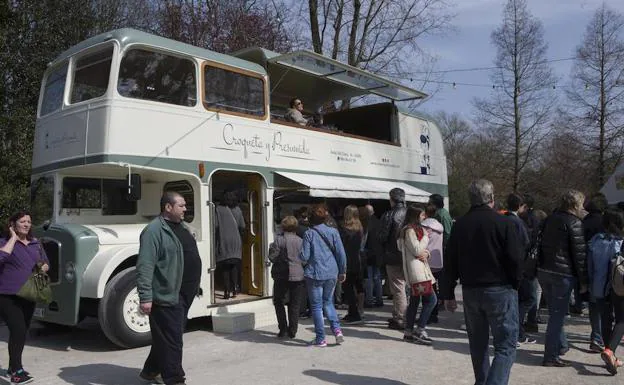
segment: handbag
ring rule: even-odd
[[[412,296],[428,296],[432,294],[434,290],[433,285],[431,280],[427,281],[425,281],[417,283],[415,283],[411,285]]]
[[[33,271],[27,280],[16,294],[19,297],[35,303],[49,304],[52,300],[52,291],[50,285],[50,279],[47,273],[41,269],[43,262],[39,262],[34,266]]]

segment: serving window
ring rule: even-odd
[[[192,60],[144,49],[130,49],[125,54],[121,61],[117,86],[118,91],[122,96],[183,106],[195,106],[197,101],[196,68]]]
[[[204,98],[203,102],[206,109],[217,111],[226,111],[233,114],[249,116],[260,119],[265,117],[266,113],[266,97],[264,81],[261,76],[249,73],[236,71],[214,66],[206,63],[203,68],[203,74]]]

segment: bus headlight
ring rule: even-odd
[[[74,281],[75,277],[75,266],[73,262],[68,262],[65,266],[65,279],[70,283]]]

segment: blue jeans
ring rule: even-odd
[[[418,322],[418,327],[422,329],[425,328],[433,310],[437,303],[437,297],[435,291],[431,295],[422,297],[423,302],[423,306]],[[410,299],[409,305],[406,311],[405,330],[407,332],[412,332],[417,313],[417,310],[420,303],[421,297],[419,296],[411,296]]]
[[[382,292],[382,287],[381,272],[379,267],[371,265],[367,266],[367,277],[365,288],[365,300],[367,304],[371,304],[376,303],[378,304],[383,303]]]
[[[524,279],[520,282],[520,286],[518,290],[518,296],[519,304],[518,308],[519,314],[519,338],[522,339],[526,337],[523,325],[525,317],[537,302],[537,278],[531,279]]]
[[[568,344],[564,329],[564,323],[569,304],[571,293],[576,283],[576,279],[572,277],[563,276],[540,271],[538,274],[540,283],[547,302],[549,317],[546,334],[544,357],[544,361],[552,361],[558,358],[562,349],[568,349]]]
[[[311,279],[306,277],[306,283],[307,287],[311,313],[313,319],[317,343],[325,340],[324,320],[323,313],[324,311],[330,324],[331,330],[335,333],[336,329],[340,329],[340,323],[333,302],[333,295],[336,284],[336,279],[320,280]]]
[[[463,288],[464,312],[475,379],[475,385],[503,385],[508,384],[511,369],[516,356],[516,345],[519,331],[518,310],[518,295],[516,290],[508,286],[499,286],[475,288]],[[489,334],[491,330],[495,353],[491,366],[489,359]]]

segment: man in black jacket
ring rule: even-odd
[[[405,191],[399,188],[395,188],[390,191],[390,200],[391,210],[387,211],[382,217],[378,237],[384,249],[384,261],[390,289],[393,297],[393,316],[389,324],[390,329],[404,330],[404,321],[406,306],[407,308],[406,285],[403,269],[402,256],[401,252],[397,246],[398,235],[405,218],[406,211],[405,202]]]
[[[588,278],[586,258],[586,245],[582,223],[580,217],[583,209],[584,195],[576,190],[568,190],[561,198],[560,206],[546,221],[543,229],[539,255],[538,279],[542,287],[548,305],[549,317],[547,329],[543,365],[549,367],[560,367],[568,365],[559,358],[569,349],[564,330],[564,321],[569,304],[571,291],[578,284],[580,294],[587,292]]]
[[[516,347],[519,329],[517,288],[520,280],[523,257],[515,225],[509,218],[493,210],[494,204],[493,184],[489,181],[482,179],[471,182],[469,190],[471,208],[467,214],[457,220],[453,228],[445,255],[445,276],[447,280],[444,296],[447,309],[453,311],[457,308],[454,291],[458,277],[462,285],[465,318],[476,385],[493,384],[507,384],[516,353]],[[489,360],[489,332],[491,328],[493,336],[495,356],[490,366]]]

